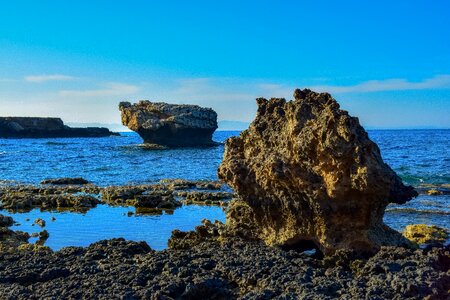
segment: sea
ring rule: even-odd
[[[0,139],[0,185],[22,183],[37,184],[44,179],[64,177],[82,177],[99,186],[151,183],[168,178],[178,178],[196,180],[204,179],[211,180],[217,179],[217,169],[222,159],[224,146],[194,149],[152,150],[143,148],[141,139],[135,132],[126,132],[117,137],[91,138],[15,139]],[[127,214],[136,210],[132,207],[114,207],[106,205],[100,205],[84,213],[78,212],[41,211],[37,209],[24,213],[0,211],[1,214],[12,216],[17,223],[11,228],[31,233],[43,230],[32,224],[36,218],[43,218],[47,224],[45,228],[51,235],[45,244],[55,250],[68,246],[86,246],[99,240],[120,237],[137,241],[145,241],[155,250],[165,249],[172,230],[192,230],[205,219],[225,221],[225,211],[222,207],[190,205],[159,215]],[[379,145],[384,161],[392,167],[405,183],[419,188],[435,186],[450,188],[450,130],[368,130],[370,138]],[[450,195],[442,195],[434,196],[423,194],[404,205],[388,205],[384,219],[385,223],[400,232],[409,224],[433,224],[450,229]],[[239,135],[239,131],[216,131],[213,138],[216,142],[223,142],[231,136]]]

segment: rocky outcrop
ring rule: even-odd
[[[0,117],[0,138],[47,138],[70,137],[105,137],[119,134],[111,132],[110,129],[98,127],[78,128],[74,128],[64,125],[63,121],[59,118],[20,117]]]
[[[59,185],[82,185],[89,184],[90,182],[80,177],[76,177],[78,178],[63,178],[47,179],[43,180],[40,184]]]
[[[71,209],[77,211],[85,211],[95,206],[100,203],[99,199],[91,194],[99,194],[99,188],[94,186],[57,186],[45,187],[26,185],[20,185],[16,186],[12,186],[0,187],[0,209],[17,210],[21,210],[28,211],[39,206],[42,210],[65,209]]]
[[[413,224],[405,227],[403,234],[405,237],[413,242],[421,245],[424,244],[444,244],[449,237],[449,232],[446,228],[442,228],[434,225],[418,224]]]
[[[127,102],[121,102],[119,105],[123,125],[138,133],[143,138],[144,142],[154,148],[193,147],[213,146],[218,144],[212,141],[212,134],[217,128],[217,115],[215,111],[209,108],[203,108],[196,105],[178,105],[163,103],[155,103],[148,101],[141,101],[135,104]]]
[[[288,102],[282,98],[257,99],[258,109],[256,118],[240,136],[227,139],[223,161],[219,168],[219,177],[233,188],[242,200],[232,202],[227,217],[227,229],[242,235],[263,240],[270,245],[298,245],[312,243],[327,255],[339,249],[352,249],[373,252],[383,245],[401,245],[409,243],[399,233],[386,226],[382,220],[385,208],[390,203],[404,203],[417,195],[412,187],[404,186],[401,180],[389,166],[383,162],[378,146],[370,138],[357,119],[340,108],[338,103],[327,93],[316,93],[306,89],[294,91],[294,100]]]

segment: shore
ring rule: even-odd
[[[450,265],[449,247],[423,250],[414,250],[395,247],[383,247],[375,256],[368,258],[355,258],[348,252],[340,252],[324,259],[318,259],[296,251],[266,246],[260,242],[244,241],[238,238],[221,243],[210,239],[186,249],[154,251],[144,242],[131,242],[120,239],[105,240],[93,244],[86,248],[68,247],[57,252],[23,251],[12,253],[0,253],[0,294],[6,299],[71,298],[92,298],[109,299],[119,297],[123,299],[293,299],[396,299],[446,299],[450,285],[450,277],[448,273]]]

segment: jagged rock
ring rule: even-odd
[[[227,229],[245,233],[273,245],[298,244],[311,241],[326,254],[334,253],[338,249],[353,249],[374,252],[382,245],[401,245],[409,243],[399,233],[386,226],[382,220],[385,208],[390,203],[404,203],[417,195],[412,187],[404,186],[401,180],[389,166],[383,162],[378,146],[370,140],[357,118],[349,116],[328,93],[316,93],[306,89],[295,91],[293,101],[277,98],[268,99],[257,98],[258,109],[256,118],[247,130],[243,131],[240,136],[227,139],[223,161],[219,168],[219,178],[230,185],[243,200],[232,202],[227,217]]]
[[[36,218],[34,221],[34,223],[40,226],[41,227],[45,227],[46,223],[45,220],[44,220],[40,218]]]
[[[0,187],[0,209],[19,210],[30,210],[35,207],[40,207],[41,209],[48,210],[59,208],[69,208],[77,210],[85,210],[96,206],[100,201],[95,197],[89,194],[89,192],[98,192],[98,187],[88,186],[83,187],[79,186],[50,187],[28,186],[18,186]]]
[[[217,115],[215,111],[209,108],[203,108],[196,105],[178,105],[163,103],[155,103],[148,101],[141,101],[135,104],[127,102],[121,102],[119,105],[123,124],[140,135],[144,139],[144,143],[152,145],[156,148],[166,147],[170,148],[175,147],[184,147],[213,146],[218,144],[212,141],[212,134],[217,128]]]
[[[14,223],[14,222],[13,218],[9,216],[5,216],[1,214],[0,215],[0,227],[8,227],[13,225]]]
[[[28,243],[28,240],[30,236],[28,233],[19,231],[14,231],[8,228],[14,224],[14,220],[11,217],[0,214],[0,253],[11,252],[15,252],[20,245]]]
[[[439,227],[434,225],[418,224],[412,224],[414,225],[409,225],[405,227],[403,234],[406,238],[418,244],[442,244],[447,240],[449,236],[449,232],[447,229]]]
[[[158,189],[159,185],[142,185],[138,186],[112,186],[105,188],[102,192],[102,199],[107,203],[113,205],[126,205],[133,206],[137,208],[146,208],[169,209],[174,209],[182,205],[180,202],[174,199],[172,190],[164,189]]]
[[[86,179],[79,177],[75,178],[66,178],[46,179],[40,182],[42,183],[40,184],[62,185],[84,185],[90,183]]]
[[[73,128],[66,126],[60,118],[50,118],[28,117],[0,117],[0,138],[45,138],[68,137],[104,137],[114,135],[120,135],[117,133],[113,133],[108,129],[99,127],[77,128]]]

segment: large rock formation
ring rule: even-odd
[[[68,137],[104,137],[119,134],[111,132],[109,129],[99,127],[77,128],[73,128],[66,126],[60,118],[21,117],[0,117],[0,138],[45,138]]]
[[[215,111],[209,108],[203,108],[196,105],[178,105],[163,103],[153,103],[149,101],[141,101],[135,104],[127,102],[122,102],[118,105],[121,112],[123,125],[138,133],[144,139],[144,143],[158,147],[164,148],[169,147],[184,147],[213,146],[218,144],[212,141],[212,134],[217,128],[217,115]]]
[[[219,170],[219,177],[233,187],[242,200],[232,203],[227,216],[227,228],[243,235],[261,239],[271,245],[315,245],[326,254],[332,253],[341,248],[347,248],[371,252],[376,250],[382,245],[397,245],[408,243],[400,234],[386,226],[382,220],[385,208],[390,203],[403,203],[418,195],[412,187],[404,186],[401,180],[389,166],[383,162],[378,146],[370,140],[357,118],[349,116],[328,93],[316,93],[306,89],[295,91],[293,101],[277,98],[268,99],[257,98],[258,109],[256,118],[247,130],[243,131],[239,137],[230,138],[226,143],[224,158]]]

